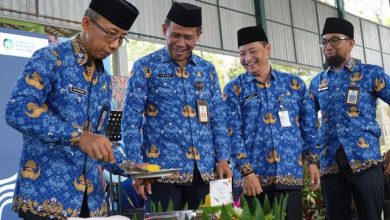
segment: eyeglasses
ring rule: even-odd
[[[120,46],[123,42],[124,39],[128,44],[129,42],[129,40],[125,37],[119,36],[121,35],[115,34],[113,33],[108,31],[96,22],[94,19],[90,18],[90,19],[94,25],[104,32],[105,34],[104,36],[106,41],[109,43],[111,43],[117,40],[119,40],[119,44]]]
[[[334,47],[338,46],[341,40],[350,40],[350,38],[348,38],[332,37],[332,38],[328,40],[324,39],[320,39],[319,42],[319,43],[321,47],[325,47],[328,43],[333,47]]]

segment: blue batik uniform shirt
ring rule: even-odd
[[[192,54],[186,66],[182,68],[170,57],[165,47],[134,62],[132,75],[128,82],[122,127],[124,145],[126,154],[133,163],[145,162],[159,165],[162,169],[171,168],[180,168],[179,172],[171,176],[158,180],[165,183],[186,184],[192,183],[194,165],[196,164],[204,181],[215,180],[214,170],[216,163],[220,160],[229,160],[230,152],[225,118],[226,114],[226,109],[221,96],[216,70],[212,64],[197,56]],[[198,119],[197,100],[204,100],[208,102],[209,116],[209,123],[200,123]]]
[[[303,186],[302,162],[307,157],[312,164],[319,160],[320,150],[317,145],[316,136],[316,115],[313,103],[309,101],[309,96],[305,84],[299,77],[271,69],[270,78],[265,84],[259,83],[251,73],[246,72],[229,82],[224,89],[224,94],[230,115],[228,129],[232,144],[232,156],[235,166],[235,185],[239,185],[240,179],[240,174],[244,176],[252,172],[257,175],[263,188],[268,189],[275,189],[299,188]],[[288,111],[288,115],[291,126],[282,127],[279,112],[283,110]]]
[[[378,98],[390,104],[390,78],[381,67],[374,65],[355,63],[352,59],[339,72],[335,72],[331,67],[315,76],[310,85],[310,94],[315,103],[317,111],[320,110],[322,115],[321,119],[318,123],[320,144],[324,149],[321,159],[321,175],[335,174],[339,172],[335,159],[335,155],[338,148],[342,145],[352,170],[355,174],[374,165],[380,164],[382,160],[381,158],[379,138],[381,134],[380,128],[376,120],[376,102]],[[350,85],[359,88],[360,93],[357,105],[347,104],[345,95]]]
[[[12,92],[12,96],[6,107],[6,119],[9,124],[23,134],[23,147],[14,196],[13,209],[18,212],[29,212],[40,217],[54,217],[60,219],[65,219],[79,215],[84,193],[86,190],[88,195],[88,206],[91,216],[101,216],[107,214],[107,207],[103,188],[98,167],[98,161],[90,158],[87,154],[81,151],[76,144],[84,129],[100,134],[104,134],[109,114],[112,90],[110,76],[104,69],[100,60],[93,75],[87,64],[88,57],[82,44],[80,34],[73,40],[43,48],[35,52],[26,65]],[[102,118],[103,109],[109,112]]]

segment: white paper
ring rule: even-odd
[[[233,202],[232,187],[232,180],[233,179],[229,178],[227,179],[223,179],[212,181],[210,181],[210,199],[211,207],[218,206],[220,206],[224,204],[229,204]]]

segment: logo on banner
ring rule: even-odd
[[[15,186],[16,182],[17,174],[16,172],[14,175],[8,178],[4,179],[0,179],[0,219],[1,219],[5,206],[12,203]]]

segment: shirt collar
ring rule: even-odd
[[[350,59],[345,65],[343,68],[343,70],[349,70],[347,71],[352,72],[357,63],[353,58],[350,58]],[[333,68],[329,66],[326,70],[325,72],[329,73],[330,72],[335,72]]]
[[[162,50],[162,62],[171,62],[169,61],[176,63],[176,61],[172,59],[172,58],[169,54],[167,46],[165,46]],[[195,55],[191,52],[190,59],[189,57],[189,62],[186,63],[189,64],[197,65],[197,62],[198,64],[200,58]]]
[[[245,82],[249,82],[256,81],[255,77],[253,76],[254,75],[248,72],[245,72],[243,76],[245,78],[243,78]],[[277,80],[278,76],[277,75],[277,71],[273,69],[272,68],[271,66],[271,70],[270,79],[268,80],[272,81]]]
[[[81,39],[81,35],[79,34],[78,34],[71,40],[74,53],[74,55],[79,66],[86,65],[88,62],[88,55],[84,46]],[[103,72],[104,68],[104,66],[102,60],[96,60],[96,68],[98,71],[99,72]]]

